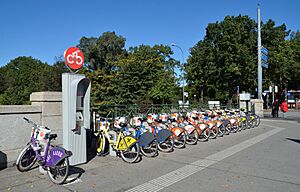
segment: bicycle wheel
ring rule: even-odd
[[[174,137],[174,147],[177,148],[183,148],[185,147],[186,139],[186,135],[184,131],[182,131],[178,136]]]
[[[225,127],[225,132],[224,133],[225,135],[229,135],[231,131],[232,127],[232,126],[229,122]]]
[[[225,126],[222,124],[218,127],[218,137],[223,137],[224,134],[226,130]]]
[[[253,122],[254,121],[250,120],[248,121],[247,122],[247,129],[251,129],[253,126]]]
[[[208,141],[209,137],[209,132],[207,131],[207,127],[206,129],[202,130],[199,136],[199,140],[200,142],[204,142]]]
[[[259,126],[261,121],[260,122],[260,117],[256,115],[256,125],[254,126],[258,127]]]
[[[49,167],[48,168],[47,172],[50,179],[53,183],[58,184],[63,184],[66,180],[68,176],[69,172],[69,162],[68,158],[65,158],[55,166],[53,168]]]
[[[99,134],[98,137],[96,144],[96,154],[99,156],[104,156],[108,154],[109,153],[109,149],[108,140],[103,134]]]
[[[247,121],[245,119],[242,123],[242,130],[246,130],[247,128]]]
[[[140,148],[138,143],[136,143],[131,146],[131,147],[126,150],[122,150],[120,151],[120,155],[123,160],[128,163],[133,163],[139,158],[140,152]]]
[[[209,138],[213,139],[217,139],[216,138],[218,135],[218,131],[219,131],[217,127],[212,127],[214,128],[210,129]]]
[[[174,142],[175,144],[173,136],[170,136],[168,139],[161,143],[158,143],[158,149],[163,152],[166,152],[167,153],[172,151],[174,147]]]
[[[152,157],[156,156],[156,155],[158,151],[158,144],[156,140],[155,140],[152,142],[147,146],[140,147],[141,152],[144,156],[148,157]]]
[[[21,172],[28,171],[35,163],[37,159],[36,160],[35,152],[31,146],[32,145],[29,145],[25,147],[20,154],[16,163],[17,169]]]
[[[199,137],[197,132],[196,129],[194,130],[189,134],[187,133],[186,143],[190,145],[194,145],[198,143],[197,142]]]

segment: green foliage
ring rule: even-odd
[[[296,32],[291,33],[291,35],[289,43],[290,48],[292,51],[292,56],[290,59],[293,61],[289,69],[290,71],[290,80],[288,83],[289,90],[290,89],[299,90],[300,88],[300,48],[300,32],[298,31]]]
[[[177,63],[172,59],[170,59],[170,55],[171,51],[170,47],[161,45],[156,45],[152,47],[145,45],[140,45],[142,46],[130,48],[127,57],[118,63],[119,72],[121,81],[118,87],[120,94],[125,98],[126,102],[132,103],[136,103],[140,98],[149,99],[154,103],[171,103],[173,99],[175,94],[176,86],[174,74],[174,68]]]
[[[32,92],[39,91],[57,91],[61,89],[61,83],[57,79],[59,78],[57,72],[52,68],[55,68],[44,63],[31,57],[18,57],[10,62],[5,66],[0,69],[1,79],[0,98],[1,104],[29,104],[29,97]]]
[[[110,71],[114,67],[111,63],[119,59],[119,57],[122,57],[126,51],[124,47],[125,47],[125,38],[121,36],[117,36],[114,32],[106,32],[97,38],[93,37],[89,38],[83,36],[80,40],[80,44],[77,46],[84,52],[86,67],[90,70],[96,70],[100,69],[106,71],[106,72]]]
[[[268,19],[267,23],[262,25],[262,43],[269,51],[268,57],[269,69],[265,71],[264,76],[266,80],[265,87],[266,88],[273,83],[277,85],[281,91],[285,88],[290,80],[290,71],[289,69],[293,62],[292,55],[292,50],[289,44],[291,44],[285,39],[289,35],[289,31],[287,31],[285,24],[276,27],[274,21]]]
[[[92,82],[92,105],[104,104],[108,105],[120,104],[125,105],[134,103],[143,105],[158,104],[173,104],[180,100],[182,95],[182,89],[178,86],[174,68],[179,66],[179,62],[173,59],[171,47],[163,45],[142,45],[125,49],[126,39],[113,32],[105,32],[98,37],[81,37],[78,47],[84,52],[85,60],[84,68],[79,72],[85,74]],[[189,92],[189,100],[202,101],[206,99],[231,100],[235,97],[237,85],[241,91],[246,91],[256,95],[257,79],[257,25],[255,21],[247,16],[226,16],[223,21],[208,24],[205,37],[190,49],[190,54],[187,65],[185,67],[187,85],[184,89]],[[68,71],[63,61],[57,61],[52,66],[30,57],[18,57],[10,62],[5,66],[0,68],[0,104],[27,104],[31,93],[35,91],[61,91],[61,74]],[[300,32],[294,32],[290,34],[285,25],[276,26],[274,21],[268,20],[262,27],[262,43],[269,51],[269,69],[263,70],[264,84],[265,88],[274,82],[282,90],[287,87],[296,89],[300,89]]]
[[[172,53],[170,47],[161,45],[156,45],[152,47],[147,45],[143,45],[136,47],[131,47],[127,52],[124,48],[125,39],[113,33],[104,33],[98,38],[87,38],[81,39],[79,47],[83,47],[84,54],[88,56],[87,67],[84,72],[92,82],[92,98],[93,104],[130,104],[142,102],[146,100],[150,103],[171,103],[175,97],[176,83],[174,73],[174,66],[179,63],[170,57],[171,53]],[[102,50],[103,45],[106,45],[103,47],[115,47],[111,49],[105,49],[105,52],[97,52],[98,56],[94,56],[89,50],[96,50],[95,46],[99,46],[98,50]],[[93,43],[85,43],[82,45],[83,42],[95,42]],[[96,66],[94,61],[99,61]],[[99,41],[99,44],[94,43]]]
[[[257,79],[257,26],[256,22],[247,16],[240,15],[236,17],[232,16],[225,17],[223,21],[209,24],[206,29],[206,34],[203,40],[199,41],[191,50],[191,54],[188,60],[188,66],[186,67],[189,90],[192,91],[192,95],[196,94],[202,98],[206,96],[212,99],[217,99],[222,101],[234,99],[237,89],[237,85],[241,91],[245,91],[256,95]],[[272,83],[278,84],[281,91],[289,84],[292,85],[295,78],[299,85],[299,56],[297,63],[297,58],[299,51],[299,33],[294,33],[290,41],[286,40],[289,33],[285,25],[275,26],[275,21],[269,20],[266,24],[262,24],[262,45],[269,50],[268,59],[269,69],[263,70],[263,76],[265,80],[264,86],[267,87]]]
[[[223,22],[210,23],[206,29],[206,35],[203,40],[198,42],[191,50],[191,55],[188,59],[188,65],[186,68],[187,72],[188,84],[191,90],[195,91],[192,95],[200,95],[221,100],[230,99],[236,91],[236,87],[239,86],[245,91],[249,91],[254,90],[256,85],[255,78],[256,73],[255,68],[255,61],[256,47],[255,40],[256,36],[255,27],[255,21],[246,16],[240,16],[234,17],[226,16]]]

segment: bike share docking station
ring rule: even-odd
[[[71,165],[76,165],[88,162],[87,161],[87,129],[90,129],[90,97],[91,85],[90,80],[83,75],[79,74],[71,73],[63,73],[62,76],[62,93],[63,129],[63,147],[68,150],[72,151],[73,155],[69,159]]]

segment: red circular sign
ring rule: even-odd
[[[83,65],[84,61],[84,57],[83,53],[79,48],[75,47],[70,47],[65,51],[64,56],[65,62],[68,67],[74,70],[80,69]]]

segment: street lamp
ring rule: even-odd
[[[182,95],[182,100],[183,106],[185,104],[184,97],[184,68],[185,70],[184,65],[184,54],[180,46],[179,46],[174,43],[173,43],[170,45],[178,48],[179,48],[182,54],[182,92],[183,90]]]

